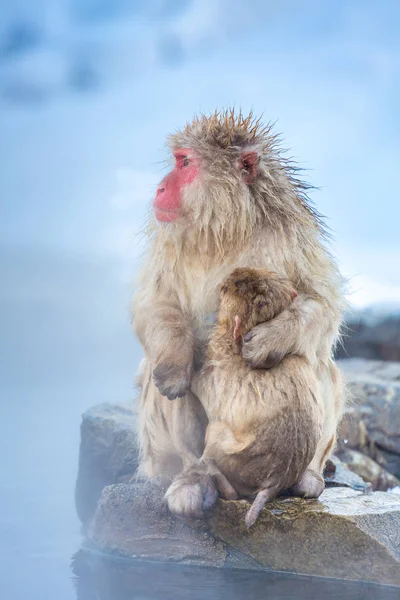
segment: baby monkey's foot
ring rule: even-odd
[[[294,495],[306,498],[318,498],[324,490],[325,484],[323,477],[316,472],[311,469],[307,469],[301,479],[299,483],[294,486],[291,491]]]
[[[192,467],[187,469],[177,476],[167,491],[165,496],[170,511],[178,516],[197,518],[202,517],[206,511],[210,509],[215,503],[218,497],[217,489],[212,477],[204,470],[196,467]]]

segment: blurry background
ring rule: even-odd
[[[398,170],[400,121],[400,45],[399,28],[400,4],[395,0],[342,0],[332,3],[315,0],[107,0],[3,0],[0,4],[0,317],[1,339],[0,373],[1,415],[3,427],[0,449],[5,460],[1,488],[0,538],[6,542],[0,557],[8,598],[71,598],[73,589],[67,582],[69,556],[79,544],[79,530],[73,507],[73,489],[78,451],[80,412],[98,401],[126,401],[134,397],[133,380],[140,350],[130,330],[129,302],[143,242],[138,234],[156,185],[165,172],[164,137],[198,112],[236,105],[274,121],[293,157],[305,168],[307,181],[320,188],[311,194],[319,210],[326,215],[335,238],[334,251],[345,274],[351,277],[351,301],[357,308],[373,304],[400,307],[400,259]]]

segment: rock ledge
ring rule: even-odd
[[[189,523],[174,518],[169,514],[163,498],[165,490],[153,484],[137,481],[135,474],[137,467],[137,448],[135,440],[135,412],[125,405],[101,405],[90,410],[83,416],[80,462],[76,493],[78,512],[84,524],[88,540],[106,553],[147,560],[217,567],[232,567],[295,572],[301,574],[389,584],[400,586],[400,494],[381,492],[372,492],[366,483],[335,459],[336,473],[330,472],[326,478],[328,487],[318,501],[284,498],[267,505],[253,528],[248,531],[243,521],[248,507],[247,501],[220,501],[207,519]]]

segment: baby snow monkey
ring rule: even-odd
[[[246,516],[246,526],[252,527],[265,503],[274,499],[284,490],[301,491],[304,487],[304,478],[308,479],[307,489],[316,497],[324,490],[324,482],[320,475],[307,468],[312,460],[322,433],[324,408],[316,377],[306,358],[289,354],[275,367],[268,369],[251,369],[241,357],[242,338],[255,326],[273,318],[296,302],[297,293],[288,280],[266,270],[240,267],[234,271],[222,286],[217,324],[213,330],[207,351],[206,361],[201,371],[193,377],[192,389],[201,401],[209,419],[202,461],[216,480],[221,495],[227,498],[256,497]]]

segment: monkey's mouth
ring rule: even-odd
[[[162,209],[157,207],[154,207],[155,215],[157,220],[163,222],[170,222],[174,221],[179,218],[180,214],[180,211],[171,209],[171,210]]]

